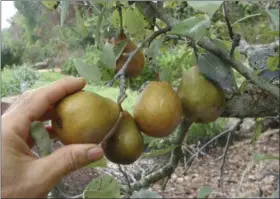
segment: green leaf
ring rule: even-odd
[[[62,0],[61,7],[61,16],[60,14],[61,18],[61,26],[63,26],[68,10],[69,6],[69,0]]]
[[[135,191],[130,197],[131,198],[164,198],[156,192],[148,190],[149,189],[142,189],[144,188],[140,189],[139,191]]]
[[[196,41],[198,41],[202,38],[207,35],[209,31],[208,32],[208,28],[210,28],[211,23],[210,18],[205,19],[207,20],[201,21],[201,22],[197,24],[188,31],[187,35]]]
[[[255,146],[256,142],[260,136],[262,132],[262,124],[263,118],[258,118],[256,121],[256,125],[255,129],[252,139],[253,146],[254,144]]]
[[[157,13],[153,10],[155,9],[151,9],[150,5],[148,4],[144,1],[135,1],[135,5],[139,10],[145,17],[147,21],[151,24],[153,23],[153,19],[157,17]],[[152,1],[151,3],[153,3]]]
[[[83,62],[82,60],[78,59],[74,59],[74,63],[77,70],[80,75],[86,79],[90,81],[96,82],[100,81],[101,77],[101,75],[99,67],[96,66],[98,65],[92,65],[90,66]]]
[[[87,164],[87,167],[92,168],[102,167],[101,168],[107,167],[107,161],[105,157],[101,158],[101,159],[89,164],[88,166]]]
[[[195,9],[205,13],[211,18],[213,15],[220,7],[223,2],[224,1],[188,1],[188,5],[189,5]]]
[[[53,11],[56,10],[60,3],[60,2],[55,0],[53,1],[50,0],[46,1],[41,1],[42,4],[49,9]]]
[[[122,40],[119,44],[114,46],[114,52],[116,56],[115,59],[116,60],[120,57],[124,49],[128,43],[128,40],[126,39],[124,40]]]
[[[84,21],[84,26],[89,27],[91,27],[95,25],[97,21],[98,17],[99,16],[96,16],[86,19],[85,23]]]
[[[101,39],[101,31],[102,23],[104,18],[105,10],[106,12],[106,7],[104,7],[99,15],[96,29],[95,34],[95,38],[96,44],[100,50],[101,49],[102,49],[104,45],[103,41]]]
[[[206,185],[204,186],[202,186],[199,191],[198,194],[198,196],[196,197],[201,198],[206,198],[211,194],[212,190],[212,188],[210,186]]]
[[[203,22],[206,18],[207,17],[203,14],[201,14],[196,16],[190,17],[180,22],[175,24],[170,32],[170,33],[175,34],[184,34],[188,32],[191,28],[195,26],[199,23]]]
[[[173,146],[170,146],[167,148],[155,150],[151,150],[153,151],[146,153],[142,153],[144,154],[140,157],[142,158],[148,158],[160,156],[164,155],[170,152],[178,146],[171,145]]]
[[[271,57],[268,57],[266,61],[267,67],[270,69],[268,70],[275,71],[279,69],[279,67],[278,69],[279,63],[279,56],[275,56]]]
[[[279,156],[270,155],[264,154],[253,154],[253,157],[255,161],[271,160],[279,160]]]
[[[115,69],[116,67],[116,60],[115,56],[116,57],[114,52],[113,45],[107,42],[107,43],[104,44],[101,56],[101,60],[104,65],[108,68],[111,69]]]
[[[103,175],[98,177],[92,180],[85,189],[83,193],[83,198],[120,198],[120,186],[116,179],[113,177],[107,174],[105,174]]]
[[[219,85],[222,89],[228,93],[234,93],[239,89],[235,88],[233,77],[233,72],[230,67],[219,58],[213,54],[209,52],[208,53],[201,55],[199,55],[198,60],[198,64],[200,72],[209,80],[215,84]]]
[[[227,51],[230,51],[231,50],[232,42],[224,40],[217,39],[215,38],[216,39],[211,39],[211,41],[221,48],[223,48]],[[234,53],[234,58],[239,61],[242,61],[241,58],[242,57],[239,51],[237,50],[235,50]]]
[[[52,151],[51,140],[49,134],[46,130],[43,123],[41,122],[33,122],[31,126],[31,135],[36,144],[37,147],[39,151],[39,155],[42,157],[43,157],[50,154]]]
[[[123,27],[128,31],[130,35],[136,39],[142,40],[145,39],[146,34],[149,32],[146,28],[149,27],[149,22],[145,20],[145,18],[138,8],[136,8],[128,7],[127,9],[123,9]]]
[[[161,81],[165,81],[171,84],[172,82],[172,64],[169,64],[167,67],[163,68],[160,69],[159,74],[159,78]]]
[[[278,29],[279,31],[279,9],[269,9],[271,10],[267,10],[268,14],[270,17],[270,18],[274,25],[277,31]]]
[[[239,88],[239,93],[242,94],[245,92],[248,86],[248,80],[247,79],[243,81]]]
[[[280,31],[278,30],[269,30],[271,31],[267,31],[263,32],[261,36],[266,36],[275,37],[279,37],[280,33]]]
[[[164,39],[164,37],[159,37],[161,38],[155,39],[153,40],[150,46],[149,51],[153,56],[151,57],[153,57],[157,56],[160,52],[160,49],[163,43]]]
[[[84,20],[82,16],[81,11],[77,8],[79,7],[75,7],[76,17],[76,25],[77,29],[76,27],[77,30],[82,36],[84,38],[88,35],[88,31],[86,26],[84,24]]]
[[[194,40],[196,41],[200,40],[203,36],[207,35],[209,31],[208,30],[210,27],[211,23],[210,19],[207,15],[203,14],[199,14],[201,15],[194,16],[186,19],[180,22],[175,24],[170,33],[173,34],[177,34],[184,35],[190,37]]]

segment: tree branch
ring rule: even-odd
[[[202,38],[199,42],[198,40],[198,45],[203,48],[219,57],[223,60],[229,64],[234,68],[242,75],[246,78],[250,80],[256,85],[262,89],[268,92],[272,95],[277,99],[279,100],[279,88],[275,86],[270,84],[265,80],[260,77],[259,77],[252,72],[254,71],[250,71],[246,66],[239,62],[235,60],[231,57],[229,52],[225,52],[225,50],[217,46],[213,43],[212,43],[210,39],[206,38]],[[154,9],[162,15],[166,15],[165,14],[161,12],[155,6]],[[172,29],[172,25],[170,22],[166,22],[167,26]]]
[[[279,101],[266,93],[262,92],[255,86],[251,89],[252,84],[248,84],[248,88],[243,94],[239,95],[235,95],[231,98],[227,100],[227,105],[225,110],[222,114],[221,117],[234,117],[239,118],[254,117],[258,117],[275,116],[279,115]]]
[[[146,176],[145,178],[138,182],[131,184],[131,188],[134,190],[140,190],[141,188],[148,187],[150,184],[170,175],[174,171],[178,164],[180,159],[183,157],[183,153],[181,148],[182,144],[182,143],[187,132],[192,123],[187,121],[184,118],[181,124],[180,128],[176,135],[174,142],[174,145],[178,147],[173,149],[170,159],[168,164],[159,170],[156,171]],[[129,188],[126,186],[124,186],[121,188],[123,192],[128,192]]]
[[[197,42],[199,46],[214,54],[230,65],[246,78],[250,80],[256,85],[262,89],[268,92],[272,95],[277,99],[279,100],[279,88],[276,86],[269,84],[267,81],[260,77],[254,74],[254,72],[250,70],[244,65],[241,63],[230,57],[230,54],[223,49],[217,46],[213,43],[212,43],[210,39],[204,38]]]

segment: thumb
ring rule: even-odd
[[[50,155],[40,159],[39,158],[37,163],[39,164],[37,168],[39,167],[44,175],[44,186],[52,187],[62,179],[65,175],[69,174],[74,171],[89,164],[102,158],[104,153],[102,148],[97,145],[91,144],[73,144],[71,145],[63,146]]]

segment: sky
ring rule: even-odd
[[[8,28],[10,25],[10,23],[6,20],[13,16],[16,12],[17,10],[14,6],[14,1],[5,1],[1,0],[1,29]]]

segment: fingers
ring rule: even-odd
[[[99,146],[91,144],[76,144],[74,145],[70,145],[64,146],[60,148],[50,155],[46,157],[37,160],[36,171],[38,167],[38,175],[41,171],[44,178],[41,180],[44,180],[43,184],[49,187],[52,187],[61,180],[61,178],[70,173],[93,162],[102,158],[104,152]]]
[[[45,87],[39,88],[39,89],[27,92],[20,96],[12,105],[8,111],[2,117],[6,124],[4,129],[7,131],[13,129],[15,133],[21,136],[25,140],[27,139],[29,131],[30,126],[33,121],[38,121],[48,118],[50,111],[54,105],[66,96],[80,90],[84,87],[86,83],[84,79],[71,77],[66,77],[51,84]]]
[[[84,79],[71,77],[67,77],[67,78],[62,79],[55,82],[48,86],[39,89],[30,94],[29,99],[25,99],[26,102],[24,107],[22,107],[26,112],[27,116],[29,117],[31,121],[40,120],[42,116],[44,116],[47,111],[55,104],[68,95],[78,91],[82,89],[85,85],[86,83]]]

